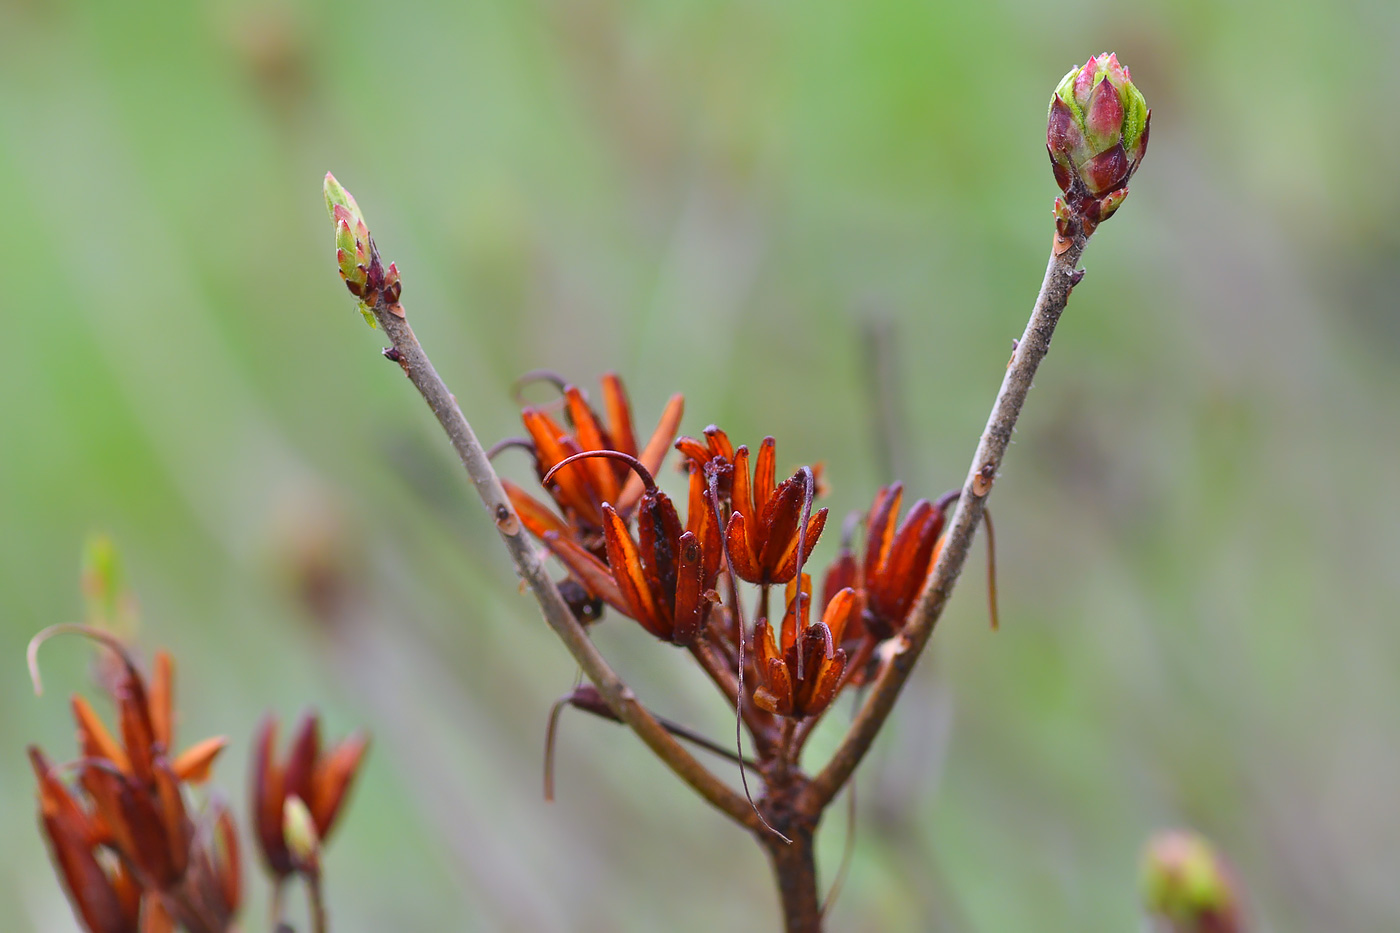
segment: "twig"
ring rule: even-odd
[[[939,556],[921,597],[911,611],[902,636],[903,648],[881,672],[845,738],[825,768],[812,780],[804,804],[820,812],[852,775],[881,728],[942,613],[968,555],[971,542],[1038,365],[1046,355],[1054,329],[1080,274],[1074,269],[1089,238],[1077,229],[1071,238],[1055,243],[1037,300],[1024,333],[1014,351],[975,454]]]
[[[312,933],[328,933],[327,916],[324,900],[320,871],[318,869],[305,874],[309,910],[311,915],[311,923]]]
[[[276,930],[281,928],[283,917],[285,913],[285,906],[286,886],[285,879],[278,877],[273,882],[273,888],[270,900],[269,910],[271,922],[271,929]]]
[[[403,314],[403,308],[380,297],[370,307],[375,319],[393,343],[393,358],[423,397],[447,435],[504,542],[517,571],[536,597],[546,621],[613,710],[675,774],[707,801],[747,829],[757,830],[760,820],[740,796],[708,771],[657,722],[607,663],[572,614],[544,567],[513,509],[485,452],[457,403],[428,358]]]
[[[657,721],[670,733],[730,762],[756,771],[759,767],[758,763],[737,753],[733,750],[714,741],[687,726],[661,716],[656,716]],[[551,747],[557,728],[557,715],[566,705],[614,723],[620,723],[616,716],[595,693],[591,696],[576,692],[560,698],[551,708],[548,730],[547,745]],[[547,779],[546,800],[552,800],[552,779]],[[548,763],[546,769],[547,773],[553,771]]]

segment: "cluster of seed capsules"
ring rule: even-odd
[[[49,631],[76,630],[102,641],[114,654],[96,669],[116,709],[117,729],[111,732],[85,697],[72,695],[79,758],[58,766],[34,745],[27,751],[37,780],[40,823],[56,870],[81,928],[91,933],[168,933],[178,928],[195,933],[233,932],[243,895],[239,834],[230,809],[216,793],[196,793],[195,789],[209,781],[215,761],[228,744],[226,737],[207,738],[173,754],[177,712],[174,697],[174,662],[167,652],[156,653],[148,681],[123,643],[108,632],[84,626],[61,626]],[[258,730],[250,796],[253,832],[264,863],[279,887],[294,875],[319,876],[321,846],[335,824],[368,746],[364,734],[353,735],[325,751],[321,748],[318,716],[306,715],[284,759],[276,753],[277,721],[269,715]],[[192,805],[197,795],[208,799],[201,810]],[[50,633],[42,633],[33,643],[32,652]]]
[[[878,644],[900,631],[935,562],[949,498],[914,503],[899,522],[903,493],[898,483],[880,489],[869,512],[848,522],[839,555],[824,575],[819,612],[812,606],[812,582],[804,568],[827,523],[827,508],[813,509],[821,490],[820,469],[805,465],[779,481],[775,440],[766,436],[753,452],[713,425],[700,438],[677,436],[683,410],[682,396],[671,397],[651,437],[643,444],[634,431],[630,403],[620,378],[603,376],[601,414],[578,387],[550,374],[563,399],[555,406],[525,407],[521,415],[527,436],[500,442],[492,454],[514,446],[528,450],[549,504],[509,481],[504,486],[525,527],[569,570],[561,588],[578,618],[593,623],[608,608],[631,618],[657,639],[690,649],[704,663],[722,666],[744,689],[741,706],[761,748],[772,746],[784,723],[819,718],[845,686],[863,683]],[[671,449],[679,451],[689,487],[684,515],[654,479]],[[758,588],[752,625],[746,621],[740,583]],[[852,549],[857,525],[864,524],[863,554]],[[770,615],[771,595],[782,592],[778,619]]]

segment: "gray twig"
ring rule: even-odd
[[[813,780],[807,791],[807,803],[819,812],[846,783],[878,734],[944,609],[968,555],[969,548],[1022,407],[1038,367],[1048,351],[1052,335],[1072,289],[1081,275],[1075,268],[1089,237],[1076,230],[1071,237],[1057,237],[1040,291],[1024,333],[1013,352],[999,392],[980,439],[938,559],[918,602],[910,612],[897,653],[883,668],[845,738],[826,766]]]

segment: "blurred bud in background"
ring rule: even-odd
[[[254,740],[251,809],[255,837],[268,868],[278,880],[299,872],[318,872],[321,847],[333,829],[368,747],[368,736],[361,731],[324,750],[321,745],[319,717],[313,711],[304,717],[285,759],[277,758],[278,719],[270,714],[263,721]]]
[[[1246,929],[1241,916],[1237,886],[1231,871],[1207,839],[1189,830],[1173,830],[1161,833],[1151,839],[1145,850],[1141,880],[1144,903],[1154,923],[1153,930],[1159,933],[1242,933]]]

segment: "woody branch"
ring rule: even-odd
[[[1090,236],[1127,198],[1129,181],[1144,157],[1149,138],[1151,110],[1115,55],[1106,52],[1067,72],[1052,96],[1047,121],[1047,147],[1056,181],[1064,195],[1055,201],[1056,228],[1046,274],[1026,328],[1013,353],[986,426],[980,438],[940,554],[917,604],[913,607],[891,660],[881,671],[867,699],[835,754],[808,789],[806,804],[820,811],[847,781],[874,741],[941,615],[959,575],[1029,389],[1072,290],[1083,274],[1075,269]]]
[[[963,567],[993,484],[1038,366],[1047,353],[1056,326],[1080,274],[1074,269],[1088,239],[1081,231],[1070,239],[1068,247],[1050,258],[1041,289],[1022,338],[1018,341],[976,451],[939,555],[923,593],[912,610],[893,659],[883,667],[858,715],[831,760],[814,778],[808,790],[808,807],[823,809],[852,775],[883,725],[944,610]]]

